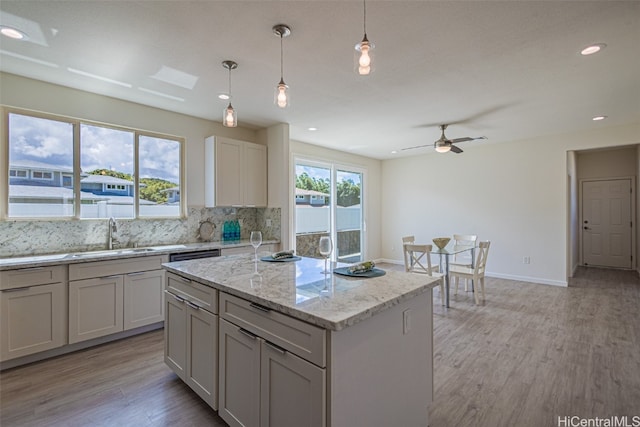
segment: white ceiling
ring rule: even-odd
[[[281,122],[289,122],[292,139],[381,159],[433,151],[432,147],[394,154],[390,151],[433,142],[439,137],[438,123],[453,123],[446,132],[449,138],[486,135],[489,140],[460,143],[465,152],[480,144],[497,143],[640,121],[640,1],[367,1],[367,34],[375,46],[375,73],[365,78],[353,73],[353,47],[363,36],[363,1],[20,1],[2,0],[0,24],[21,28],[30,36],[27,42],[0,37],[0,70],[219,122],[226,102],[218,99],[216,94],[227,91],[228,75],[220,62],[230,58],[240,65],[232,74],[232,94],[240,125],[256,129]],[[280,22],[290,26],[293,34],[284,40],[284,79],[290,87],[292,106],[284,111],[273,105],[273,91],[280,78],[280,41],[271,28]],[[153,77],[165,67],[185,73],[179,86]],[[591,43],[607,43],[607,49],[586,58],[578,52]],[[127,87],[68,71],[77,70],[125,83]],[[592,116],[604,114],[608,120],[593,123]],[[178,99],[159,96],[144,90],[155,91]]]

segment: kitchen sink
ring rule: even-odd
[[[69,254],[64,258],[81,258],[101,256],[127,254],[143,253],[156,251],[158,249],[150,248],[127,248],[123,249],[105,250],[97,251],[81,252]]]

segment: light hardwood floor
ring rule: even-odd
[[[578,416],[584,418],[640,415],[640,281],[635,273],[582,268],[569,288],[564,288],[487,278],[485,306],[474,306],[472,294],[462,291],[452,298],[450,310],[441,307],[439,292],[434,296],[434,339],[435,399],[431,411],[431,427],[452,426],[558,426],[558,416]],[[221,426],[225,424],[163,364],[163,331],[149,333],[49,360],[5,371],[0,374],[0,424],[4,426]]]

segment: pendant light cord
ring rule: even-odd
[[[280,33],[281,45],[281,81],[283,81],[283,37],[282,33]]]
[[[228,70],[228,77],[229,95],[230,100],[231,98],[231,67],[229,67]]]
[[[366,36],[366,0],[363,0],[363,28],[365,36]]]

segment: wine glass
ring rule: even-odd
[[[260,245],[261,245],[262,241],[262,235],[261,231],[251,231],[250,240],[251,244],[254,248],[255,256],[256,261],[257,259],[257,250]]]
[[[321,255],[325,258],[325,264],[324,273],[328,273],[329,271],[327,268],[327,261],[332,251],[333,247],[331,239],[329,236],[322,236],[319,241],[319,251]]]

